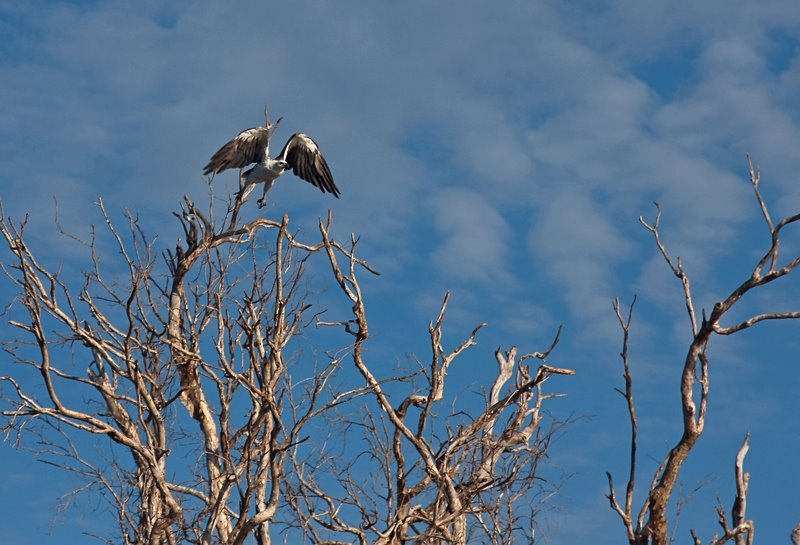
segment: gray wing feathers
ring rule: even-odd
[[[269,140],[269,131],[264,127],[256,127],[243,131],[223,146],[213,155],[203,171],[203,175],[215,174],[231,168],[242,168],[250,164],[263,161]]]
[[[302,133],[296,133],[288,141],[280,155],[288,164],[293,171],[295,175],[319,188],[323,193],[328,192],[339,198],[340,192],[335,183],[327,163],[315,142],[309,137]]]

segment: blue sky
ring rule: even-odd
[[[426,356],[425,331],[446,289],[453,292],[447,332],[454,345],[482,320],[490,324],[463,365],[478,371],[493,366],[493,349],[517,343],[523,351],[546,348],[559,323],[566,329],[551,363],[577,369],[576,377],[557,382],[566,395],[550,408],[558,416],[589,416],[573,425],[552,452],[553,470],[572,475],[540,529],[543,543],[621,543],[625,532],[604,498],[606,469],[623,481],[628,438],[623,401],[612,389],[621,384],[618,356],[621,336],[610,306],[614,297],[640,296],[631,345],[643,437],[640,480],[645,481],[678,435],[678,378],[689,330],[679,287],[636,219],[654,216],[653,200],[663,205],[662,234],[672,254],[681,256],[692,279],[698,307],[708,308],[745,278],[769,241],[747,180],[747,152],[762,166],[764,193],[776,217],[800,211],[800,10],[794,0],[743,1],[409,2],[300,1],[288,2],[0,2],[0,194],[8,215],[31,214],[31,239],[52,264],[80,267],[80,254],[52,234],[55,198],[63,226],[80,234],[101,220],[94,204],[100,196],[115,214],[130,208],[167,245],[179,234],[172,213],[184,193],[202,202],[207,189],[200,171],[213,151],[240,130],[261,123],[264,103],[284,119],[278,139],[299,130],[310,133],[323,148],[343,197],[337,201],[288,175],[276,183],[266,215],[289,213],[295,227],[313,234],[317,218],[333,208],[338,234],[359,233],[362,252],[384,275],[367,283],[378,354],[391,361],[412,352]],[[788,532],[800,519],[798,362],[800,323],[764,324],[737,337],[713,340],[709,428],[686,468],[682,484],[687,491],[704,482],[681,517],[677,540],[685,541],[692,526],[707,540],[716,529],[715,497],[728,508],[733,491],[732,461],[746,431],[753,433],[747,468],[752,473],[749,511],[763,543],[788,543]],[[12,544],[80,542],[81,512],[70,512],[51,530],[54,501],[69,488],[56,472],[1,444],[0,531]],[[744,311],[797,310],[799,280],[789,278],[742,305]],[[234,175],[222,175],[214,183],[233,190]],[[5,284],[0,290],[4,307],[12,297]]]

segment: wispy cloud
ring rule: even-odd
[[[54,259],[70,259],[72,250],[52,237],[52,197],[58,198],[63,225],[81,234],[99,219],[93,204],[102,195],[111,209],[134,208],[166,242],[178,233],[171,212],[185,193],[201,203],[208,198],[200,169],[212,152],[238,131],[261,122],[264,103],[284,119],[278,141],[297,131],[309,132],[322,147],[343,194],[338,201],[287,175],[275,186],[265,213],[250,207],[246,213],[290,214],[294,227],[312,233],[319,217],[334,209],[336,236],[361,235],[361,254],[384,272],[382,288],[400,294],[382,314],[427,320],[446,289],[453,289],[452,318],[465,328],[487,319],[502,332],[549,334],[557,322],[569,322],[573,339],[618,339],[610,304],[613,297],[639,293],[644,303],[665,313],[642,327],[654,343],[686,333],[678,289],[636,218],[653,219],[652,200],[662,204],[665,243],[689,267],[704,305],[717,296],[734,271],[719,265],[743,237],[757,246],[765,235],[741,230],[759,220],[745,176],[745,152],[763,166],[765,191],[780,214],[797,211],[800,134],[800,11],[793,0],[680,2],[484,3],[327,3],[312,0],[283,4],[257,2],[139,3],[135,9],[118,3],[8,2],[0,6],[0,81],[0,192],[9,214],[33,213],[31,228]],[[233,190],[236,177],[228,172],[213,181],[218,194]]]
[[[509,226],[497,209],[490,205],[480,193],[464,189],[453,188],[439,191],[431,195],[430,211],[437,236],[433,239],[432,263],[441,274],[460,280],[492,284],[496,283],[507,284],[512,280],[508,268],[508,250]]]

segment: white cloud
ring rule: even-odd
[[[433,223],[439,236],[431,242],[435,245],[431,257],[433,264],[443,275],[462,281],[506,285],[513,281],[508,269],[509,252],[508,248],[510,231],[508,224],[499,211],[489,204],[484,196],[477,192],[466,189],[451,188],[441,190],[433,194],[430,203],[430,211]]]
[[[630,245],[605,215],[603,207],[584,193],[572,188],[565,187],[560,189],[550,198],[529,234],[528,243],[534,265],[544,270],[568,304],[572,312],[580,317],[582,323],[592,324],[592,334],[607,335],[610,331],[602,323],[611,324],[610,303],[616,294],[615,289],[620,283],[620,279],[615,278],[614,268],[629,257]]]
[[[278,5],[255,2],[121,5],[4,4],[0,33],[8,37],[10,60],[0,64],[0,173],[7,214],[32,211],[41,225],[51,225],[51,195],[58,197],[65,227],[81,232],[96,214],[92,204],[101,195],[112,210],[137,209],[166,245],[177,231],[171,213],[185,192],[201,203],[207,198],[200,170],[211,153],[240,129],[260,123],[263,103],[285,118],[278,140],[299,129],[311,133],[325,152],[343,195],[339,202],[288,175],[274,189],[266,213],[251,207],[246,213],[291,214],[293,224],[312,237],[318,216],[334,209],[336,235],[345,239],[351,231],[362,236],[361,253],[383,271],[391,290],[436,303],[447,288],[454,288],[453,319],[466,328],[482,320],[523,335],[531,327],[545,339],[564,313],[575,332],[619,338],[610,307],[612,297],[652,288],[646,299],[680,322],[670,340],[685,332],[685,317],[669,310],[677,287],[636,218],[653,219],[652,200],[662,203],[664,239],[673,256],[682,256],[705,303],[730,279],[723,261],[740,237],[763,242],[764,234],[741,231],[759,217],[745,177],[745,152],[763,166],[765,190],[778,212],[795,212],[800,194],[797,182],[800,123],[797,39],[800,17],[793,0],[760,2],[650,2],[489,4],[472,0],[458,4],[323,2],[311,0]],[[777,33],[789,37],[779,74],[771,62]],[[43,228],[34,225],[49,252],[67,251]],[[223,175],[214,182],[218,195],[233,186],[233,176]],[[648,62],[664,69],[651,79],[638,74]],[[658,340],[659,324],[647,324],[647,338]],[[658,87],[670,79],[669,93]]]

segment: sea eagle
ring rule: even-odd
[[[217,174],[229,168],[240,168],[240,192],[238,198],[243,200],[258,183],[264,183],[262,198],[258,200],[258,206],[263,207],[266,202],[266,194],[271,188],[278,177],[288,170],[292,170],[295,175],[319,188],[323,193],[328,192],[339,198],[340,191],[335,184],[327,163],[314,140],[304,133],[295,133],[286,143],[276,158],[271,158],[269,152],[270,139],[282,118],[271,124],[265,110],[266,125],[244,130],[218,150],[211,158],[203,171],[203,175]],[[241,169],[254,163],[253,167],[242,173]]]

